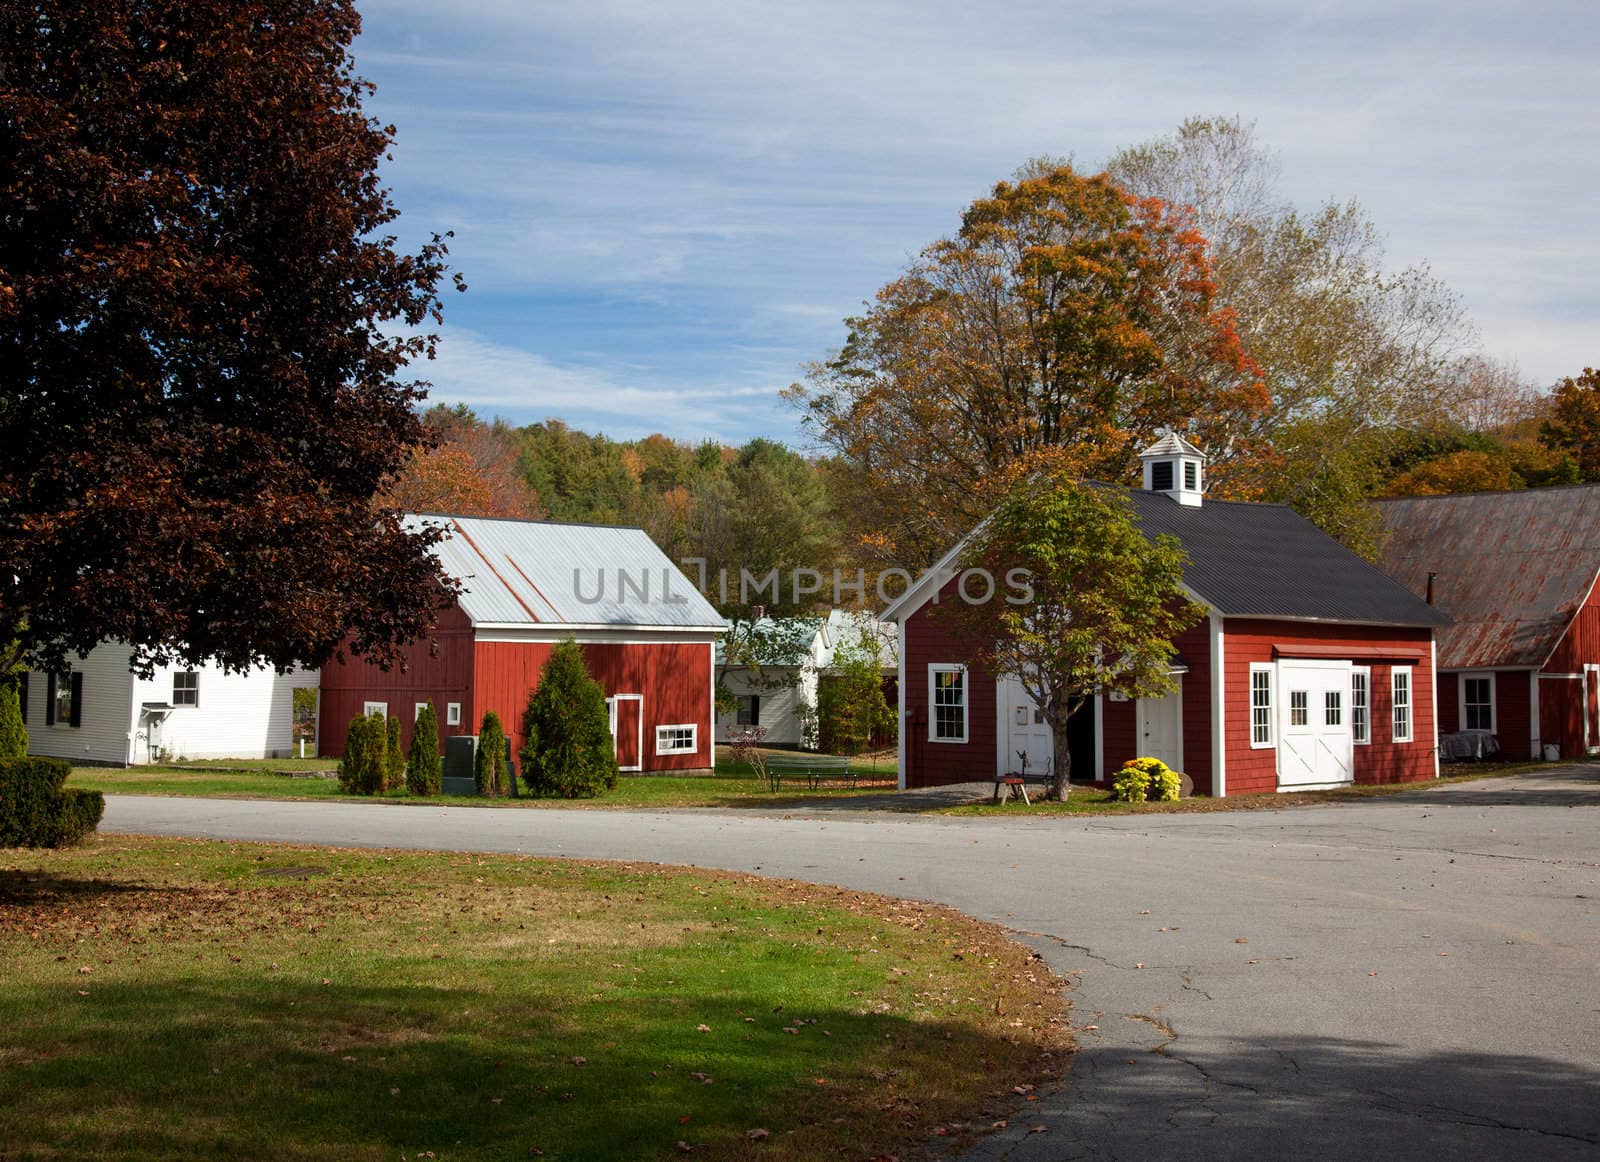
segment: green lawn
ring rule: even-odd
[[[400,790],[384,796],[386,802],[495,807],[624,808],[733,807],[755,804],[802,804],[819,796],[837,797],[879,792],[895,786],[895,764],[892,754],[864,766],[877,785],[855,789],[838,787],[773,793],[764,781],[754,777],[749,766],[733,759],[720,747],[715,772],[685,776],[623,775],[616,790],[595,800],[503,799],[446,796],[417,799]],[[367,796],[344,796],[335,779],[290,777],[289,772],[312,770],[331,774],[338,764],[333,760],[215,760],[210,762],[128,768],[76,767],[67,785],[106,792],[217,797],[366,800]]]
[[[937,907],[699,870],[437,854],[380,853],[98,836],[78,850],[0,852],[0,1091],[5,1157],[144,1159],[183,1157],[409,1159],[674,1157],[815,1159],[900,1154],[945,1132],[970,1135],[1023,1102],[1012,1090],[1062,1073],[1067,1046],[1059,981],[996,929]]]

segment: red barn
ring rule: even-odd
[[[436,708],[442,735],[475,734],[484,714],[493,709],[520,750],[522,714],[554,644],[570,638],[582,644],[590,673],[605,689],[619,766],[631,773],[713,767],[713,649],[725,623],[693,585],[641,529],[426,514],[407,518],[409,524],[443,526],[449,535],[435,548],[447,573],[463,582],[462,596],[441,618],[432,642],[418,642],[407,651],[406,666],[386,672],[367,662],[331,663],[322,670],[319,748],[324,755],[342,754],[349,721],[357,714],[379,711],[401,718],[406,746],[417,711],[430,700]]]
[[[1515,491],[1397,499],[1377,504],[1389,533],[1384,552],[1384,569],[1418,595],[1432,588],[1437,606],[1453,619],[1439,634],[1438,701],[1441,733],[1476,729],[1493,733],[1508,758],[1538,757],[1551,745],[1566,759],[1600,751],[1600,484]]]
[[[1099,697],[1072,719],[1069,743],[1074,773],[1105,781],[1129,758],[1154,755],[1191,777],[1196,791],[1212,795],[1418,780],[1437,777],[1433,668],[1434,632],[1444,616],[1284,506],[1204,500],[1204,455],[1181,437],[1171,434],[1144,453],[1144,489],[1128,494],[1144,533],[1176,535],[1189,556],[1184,583],[1191,597],[1209,608],[1209,617],[1175,640],[1174,691],[1163,698],[1132,701]],[[1018,682],[985,672],[971,643],[952,637],[948,624],[930,615],[931,602],[960,600],[952,573],[960,545],[882,615],[900,625],[901,785],[922,786],[977,780],[1019,770],[1023,753],[1032,772],[1044,771],[1053,760],[1051,732]]]

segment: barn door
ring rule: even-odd
[[[643,736],[642,694],[619,694],[607,698],[609,720],[619,771],[642,771]]]
[[[1294,661],[1279,664],[1280,711],[1278,761],[1279,789],[1305,789],[1353,782],[1353,733],[1350,721],[1351,664],[1344,661]]]
[[[1591,754],[1600,752],[1600,665],[1586,664],[1584,668],[1584,743],[1586,751]]]

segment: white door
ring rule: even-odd
[[[1139,742],[1139,757],[1153,757],[1159,759],[1174,771],[1183,772],[1182,691],[1182,676],[1174,676],[1175,688],[1164,697],[1152,699],[1139,699],[1136,705],[1136,726]]]
[[[998,773],[1022,773],[1039,776],[1050,770],[1053,751],[1053,733],[1032,699],[1018,679],[1008,678],[997,682],[997,712],[1003,716],[1002,729],[998,732],[1006,747],[1006,752],[999,757]]]
[[[1279,788],[1286,790],[1336,786],[1353,782],[1353,738],[1349,709],[1353,667],[1350,662],[1297,660],[1279,664],[1280,711],[1278,757]]]

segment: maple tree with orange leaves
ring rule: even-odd
[[[1133,482],[1141,449],[1175,427],[1213,453],[1212,480],[1226,488],[1230,463],[1255,451],[1243,436],[1269,401],[1260,376],[1239,341],[1231,316],[1213,306],[1216,291],[1204,240],[1156,199],[1132,197],[1103,175],[1084,176],[1061,164],[997,186],[966,209],[957,236],[933,243],[854,320],[844,349],[788,390],[814,436],[837,454],[860,534],[902,564],[924,563],[973,526],[1019,474],[1044,466],[1110,481]]]

